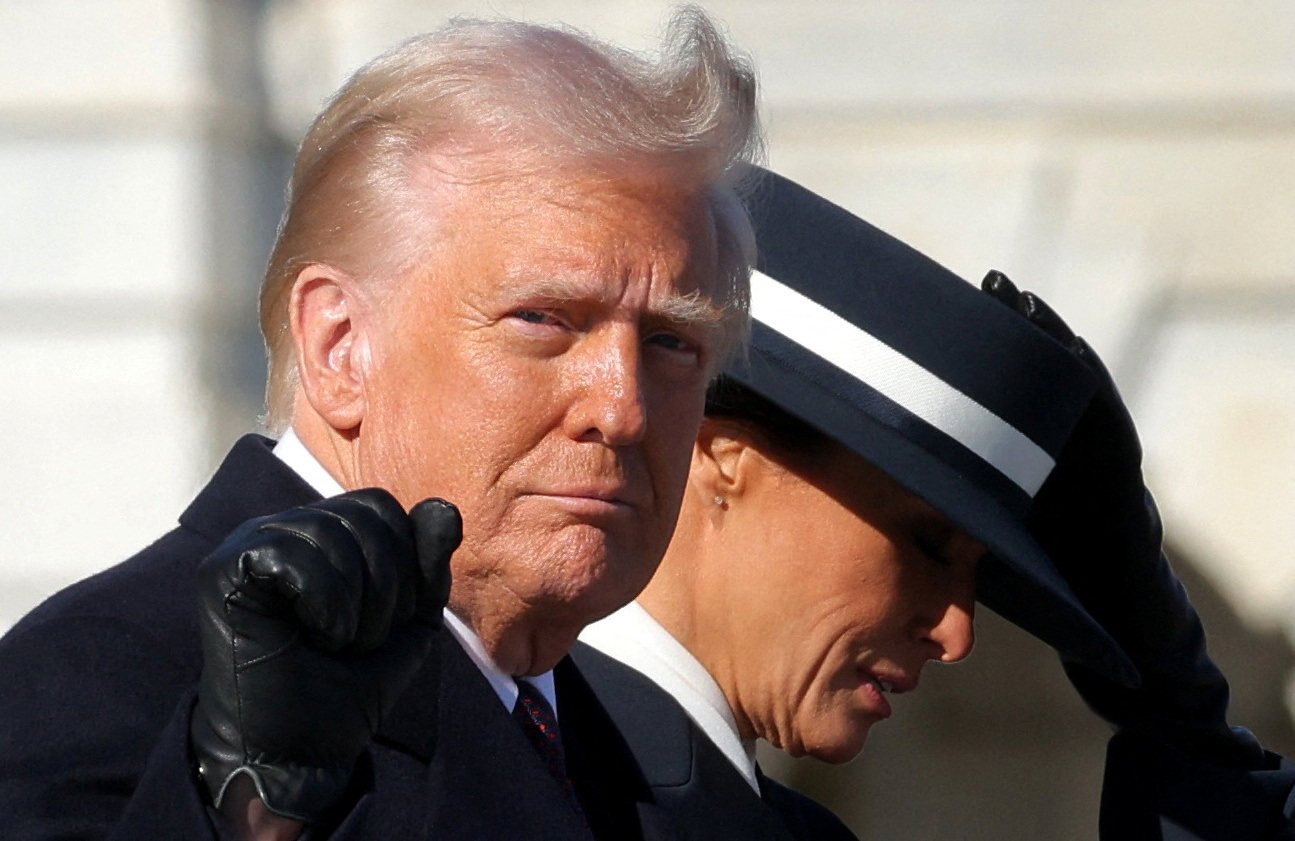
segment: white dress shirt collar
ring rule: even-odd
[[[584,630],[580,636],[581,641],[642,673],[674,698],[758,794],[754,740],[743,740],[739,734],[735,718],[720,687],[697,659],[643,608],[635,601]]]
[[[273,448],[273,453],[318,493],[325,498],[345,493],[343,486],[324,467],[321,463],[306,447],[290,427],[283,434]]]
[[[516,703],[519,693],[515,678],[501,670],[490,657],[478,635],[464,622],[447,608],[444,612],[445,624],[487,680],[506,708],[511,711]],[[548,671],[539,675],[522,678],[539,690],[554,711],[555,717],[559,719],[553,673]]]
[[[487,653],[481,640],[471,628],[446,608],[443,613],[446,626],[487,680],[507,710],[511,711],[520,693],[514,678],[500,670]],[[346,492],[343,487],[308,449],[290,427],[274,446],[273,453],[318,493],[325,498]],[[525,678],[540,691],[558,716],[555,686],[552,670],[539,675]]]

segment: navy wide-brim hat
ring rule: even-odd
[[[1066,349],[1022,317],[921,253],[799,185],[773,173],[761,172],[745,203],[756,226],[759,260],[752,277],[750,357],[731,364],[726,374],[865,458],[987,546],[991,554],[979,567],[976,599],[1062,653],[1126,686],[1138,683],[1138,672],[1121,648],[1085,609],[1028,529],[1026,514],[1098,384],[1089,369]]]

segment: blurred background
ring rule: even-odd
[[[1294,756],[1295,467],[1295,5],[1285,0],[1101,0],[1083,5],[1053,0],[716,0],[704,4],[759,66],[772,164],[975,281],[993,266],[1040,293],[1103,353],[1124,390],[1145,437],[1149,481],[1163,508],[1178,568],[1206,619],[1213,651],[1234,680],[1234,714],[1272,747]],[[654,0],[439,2],[396,0],[4,0],[0,11],[0,409],[11,430],[0,458],[0,631],[57,588],[121,559],[166,530],[236,436],[257,426],[264,366],[253,304],[295,141],[326,95],[355,67],[402,37],[462,14],[564,21],[633,48],[658,36],[668,5]],[[901,698],[860,759],[839,769],[764,755],[765,769],[821,797],[866,839],[1094,838],[1106,729],[1075,699],[1048,649],[984,611],[977,653],[959,668],[929,668],[920,693]]]

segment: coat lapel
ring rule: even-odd
[[[704,733],[695,725],[677,702],[647,677],[583,644],[578,644],[571,655],[631,750],[660,808],[669,814],[681,838],[712,841],[727,839],[747,841],[792,841],[793,837],[780,815],[753,790]]]
[[[560,720],[569,773],[596,836],[603,839],[661,841],[681,837],[668,813],[656,805],[654,795],[629,746],[575,663],[569,656],[555,668],[555,680],[558,692]]]

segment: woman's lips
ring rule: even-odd
[[[860,691],[864,698],[869,711],[881,719],[888,719],[892,713],[892,708],[886,695],[889,690],[885,687],[879,679],[874,676],[864,673]]]
[[[873,711],[882,718],[888,718],[893,712],[888,696],[911,691],[917,687],[917,679],[898,672],[881,672],[859,666],[857,670],[861,685],[861,689]]]

